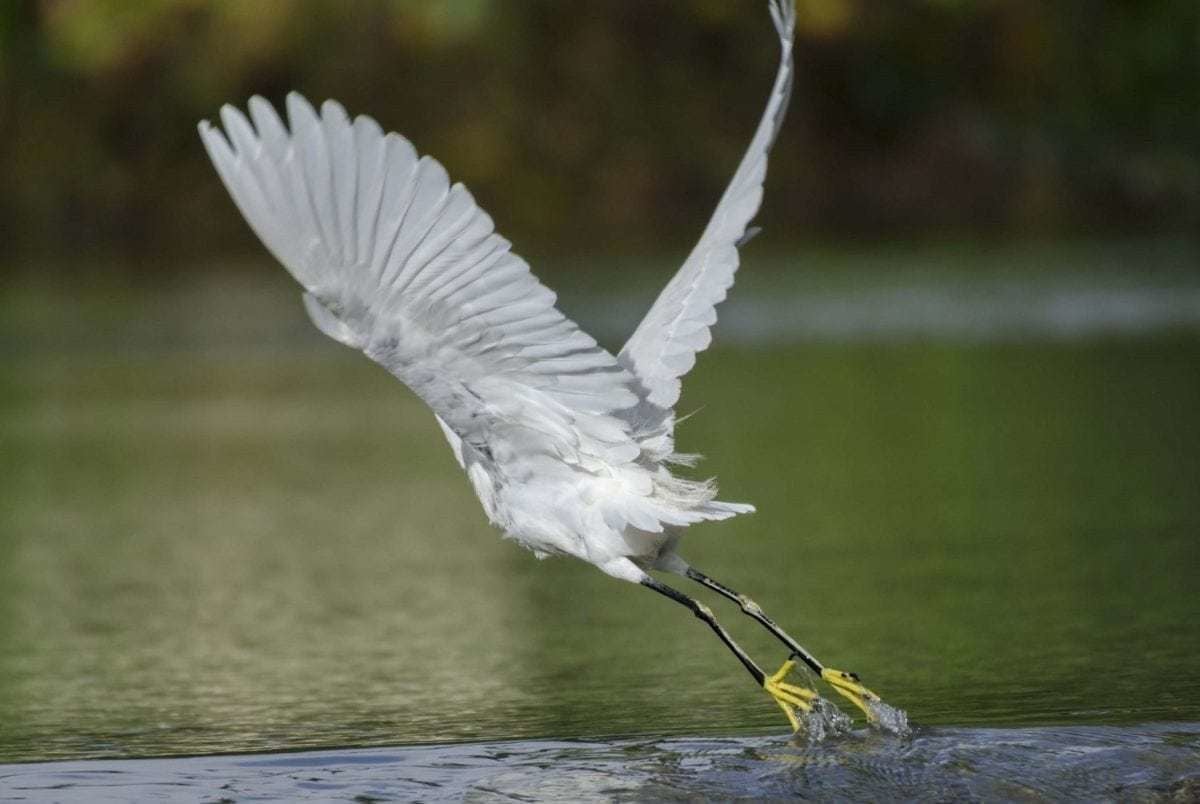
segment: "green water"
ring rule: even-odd
[[[154,290],[117,299],[62,297],[51,308],[9,303],[0,386],[0,761],[222,752],[561,736],[765,734],[785,731],[783,717],[705,628],[679,606],[571,560],[537,561],[490,529],[429,413],[399,384],[359,355],[305,334],[294,292],[260,295]],[[919,724],[992,726],[1200,720],[1200,334],[1162,332],[1141,337],[999,344],[851,343],[712,350],[686,384],[682,410],[701,409],[681,429],[680,447],[708,455],[700,470],[720,477],[723,499],[755,502],[759,514],[692,528],[682,551],[697,567],[750,594],[822,660],[854,671]],[[784,654],[735,609],[694,588],[764,665],[782,662]]]

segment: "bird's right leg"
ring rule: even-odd
[[[784,679],[794,664],[791,660],[779,671],[768,677],[719,623],[708,607],[685,594],[646,575],[638,581],[643,585],[689,608],[697,618],[705,622],[738,659],[759,685],[771,695],[787,717],[794,731],[800,731],[800,723],[796,714],[797,709],[806,713],[811,711],[813,701],[819,697],[815,691],[788,683]]]
[[[789,658],[773,678],[783,679],[794,668],[796,659],[800,660],[844,697],[848,699],[864,713],[869,721],[876,722],[877,716],[868,703],[881,700],[876,694],[861,684],[857,674],[827,667],[821,663],[772,620],[759,605],[748,597],[724,585],[692,567],[677,567],[672,564],[669,569],[678,572],[738,604],[746,615],[756,620],[791,651]]]

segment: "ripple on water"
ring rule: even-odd
[[[594,800],[759,797],[803,797],[816,800],[1049,799],[1193,800],[1200,795],[1200,723],[1113,727],[1073,727],[1010,729],[917,729],[905,738],[874,730],[843,732],[818,743],[808,739],[763,738],[618,740],[609,742],[533,741],[174,759],[64,762],[0,766],[0,800],[49,797],[65,801],[124,801],[134,797],[160,800],[341,799],[461,800],[484,801],[507,799]]]

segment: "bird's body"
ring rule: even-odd
[[[233,157],[212,128],[204,136],[234,195],[259,234],[305,287],[304,302],[312,321],[329,336],[364,353],[403,381],[433,410],[493,525],[539,555],[562,554],[578,557],[625,578],[629,571],[620,558],[653,563],[666,536],[664,528],[730,516],[751,507],[714,502],[711,484],[677,478],[671,473],[673,417],[669,410],[650,405],[641,379],[554,308],[555,296],[536,279],[461,185],[450,186],[443,168],[394,134],[383,136],[369,117],[350,122],[339,105],[326,101],[319,117],[301,96],[288,97],[291,137],[268,103],[255,97],[249,107],[256,129],[227,106],[222,117],[238,152]]]
[[[723,519],[754,510],[750,505],[716,501],[714,483],[677,477],[671,465],[692,463],[695,456],[676,454],[673,433],[681,379],[711,340],[709,330],[738,266],[738,250],[761,200],[767,155],[782,122],[791,85],[794,14],[790,0],[772,0],[771,10],[783,51],[771,98],[749,147],[698,244],[618,355],[610,354],[554,307],[555,295],[538,281],[462,185],[451,184],[443,167],[396,134],[385,134],[369,116],[350,120],[340,105],[327,100],[319,113],[295,92],[287,97],[288,127],[267,102],[257,96],[249,102],[249,119],[230,105],[221,110],[224,133],[203,122],[199,131],[213,161],[240,210],[267,247],[303,286],[305,308],[321,332],[364,353],[404,382],[431,408],[493,525],[537,555],[573,555],[622,580],[645,584],[694,607],[698,604],[651,579],[648,570],[684,573],[747,606],[750,602],[689,568],[675,551],[682,529],[698,521]],[[771,683],[702,607],[696,608],[768,690]],[[821,667],[787,637],[787,641],[815,670]]]

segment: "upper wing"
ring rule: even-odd
[[[781,61],[770,99],[752,141],[705,230],[681,269],[668,283],[617,358],[621,364],[632,370],[643,386],[646,401],[657,408],[670,411],[679,399],[681,386],[680,378],[694,366],[696,353],[705,349],[711,341],[709,329],[716,321],[715,306],[725,298],[727,289],[732,285],[739,259],[737,249],[747,238],[747,226],[760,206],[768,153],[783,121],[793,78],[792,49],[794,26],[794,0],[770,0],[770,11],[781,41]]]
[[[536,445],[569,459],[572,451],[631,460],[639,452],[628,436],[628,425],[609,414],[637,403],[633,378],[615,359],[555,308],[555,295],[537,280],[461,184],[451,186],[443,166],[428,156],[419,158],[408,141],[361,116],[351,122],[340,105],[327,100],[319,117],[307,101],[293,92],[287,99],[290,132],[267,101],[255,96],[249,103],[250,120],[230,105],[220,111],[225,134],[203,121],[198,128],[211,158],[242,213],[267,247],[305,288],[304,301],[315,324],[327,335],[367,353],[411,387],[465,444],[486,451],[490,436],[509,422],[531,423],[547,436]]]

